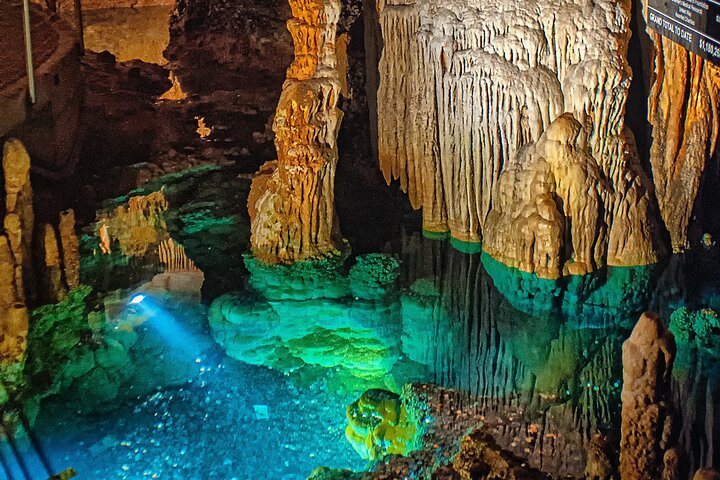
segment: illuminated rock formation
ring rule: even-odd
[[[649,120],[653,127],[653,141],[651,151],[651,161],[656,193],[662,216],[670,235],[674,252],[682,251],[690,246],[691,240],[697,242],[699,238],[691,238],[689,230],[693,215],[697,215],[696,202],[702,187],[703,175],[709,160],[715,152],[720,130],[720,68],[696,55],[689,52],[683,47],[653,31],[649,31],[655,45],[654,81],[649,98]]]
[[[117,243],[123,255],[131,257],[142,257],[167,238],[167,228],[162,215],[168,208],[168,203],[162,190],[142,196],[131,197],[126,204],[120,205],[110,212],[102,212],[98,214],[96,228],[102,241],[101,250],[111,252],[113,242]]]
[[[346,410],[346,416],[348,423],[346,430],[346,437],[356,451],[365,459],[375,461],[392,454],[401,455],[406,454],[414,447],[416,437],[419,431],[419,426],[408,412],[408,408],[397,394],[385,390],[374,389],[364,392],[360,398],[348,406]]]
[[[32,237],[34,225],[34,216],[32,202],[32,192],[30,184],[30,159],[22,143],[17,140],[9,140],[3,147],[3,168],[5,197],[3,227],[5,231],[0,231],[0,363],[10,363],[22,360],[25,351],[28,329],[28,319],[26,285],[31,285],[32,259]]]
[[[78,238],[75,229],[75,214],[73,210],[67,210],[59,214],[59,225],[58,227],[62,252],[62,260],[66,285],[70,291],[80,285],[80,267]]]
[[[254,180],[248,202],[251,219],[251,240],[252,252],[259,260],[270,263],[292,263],[298,261],[323,258],[337,253],[342,244],[334,208],[334,179],[338,155],[336,141],[342,114],[337,105],[342,86],[337,66],[336,43],[336,26],[342,6],[340,0],[290,0],[293,18],[287,23],[295,45],[295,60],[289,68],[273,124],[278,160],[263,165]]]
[[[661,478],[665,452],[669,450],[669,434],[671,430],[671,418],[666,401],[669,397],[670,380],[676,349],[673,337],[665,328],[659,317],[650,313],[644,313],[634,328],[630,337],[623,345],[623,375],[620,474],[622,479],[651,480]]]
[[[653,228],[655,217],[647,191],[648,182],[641,174],[632,136],[625,125],[625,106],[632,73],[625,57],[630,36],[630,1],[569,2],[531,1],[384,0],[377,2],[385,47],[379,64],[378,117],[380,166],[388,182],[397,178],[416,209],[422,207],[425,231],[449,231],[457,241],[476,242],[491,229],[501,228],[485,246],[502,261],[548,277],[591,271],[604,265],[645,264],[656,260],[659,246]],[[587,196],[581,188],[590,186]],[[521,223],[517,230],[509,225]]]
[[[625,176],[610,182],[594,158],[584,128],[570,113],[557,118],[545,131],[537,142],[526,146],[518,156],[509,160],[500,176],[492,210],[487,217],[483,247],[490,255],[508,265],[544,278],[555,279],[565,275],[584,275],[606,265],[620,266],[643,265],[658,261],[659,243],[651,208],[651,197],[648,192],[649,180],[643,175],[636,155],[627,153],[623,160]],[[629,138],[621,151],[635,151]]]
[[[48,224],[43,224],[37,232],[39,236],[38,269],[40,273],[40,287],[39,292],[42,303],[55,303],[63,300],[70,291],[79,286],[79,254],[78,239],[75,230],[75,218],[73,209],[59,213],[58,227]]]
[[[43,293],[42,303],[55,303],[62,300],[67,294],[67,290],[63,282],[63,277],[61,255],[56,231],[54,227],[48,223],[42,226],[40,233],[41,253],[43,260],[42,264],[41,289]]]

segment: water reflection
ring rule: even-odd
[[[320,285],[322,275],[312,275],[313,281],[265,281],[251,268],[250,291],[224,297],[213,306],[217,315],[211,317],[218,341],[235,358],[281,370],[288,374],[313,366],[346,371],[345,385],[369,388],[383,387],[397,392],[400,385],[420,379],[463,391],[488,419],[502,419],[511,411],[514,421],[492,427],[499,445],[555,474],[581,475],[585,448],[594,433],[601,431],[618,444],[622,370],[620,348],[641,312],[650,306],[669,316],[669,312],[688,301],[708,303],[718,296],[714,277],[706,276],[708,282],[678,282],[678,278],[703,278],[692,270],[699,264],[707,268],[708,257],[701,263],[688,258],[663,266],[611,268],[596,275],[574,278],[564,283],[543,281],[502,266],[486,256],[467,254],[453,249],[448,242],[427,240],[418,235],[404,237],[396,254],[401,263],[399,283],[388,285],[381,301],[351,294],[336,285],[348,280],[340,274],[329,275],[330,284]],[[717,383],[711,380],[716,365],[692,345],[682,345],[673,383],[677,409],[684,422],[678,439],[692,466],[709,466],[716,462],[713,445],[717,424],[712,411],[717,394]],[[292,298],[277,294],[279,285],[292,292]]]

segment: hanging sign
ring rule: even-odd
[[[683,46],[690,51],[720,65],[720,0],[648,0],[648,25],[664,36]]]

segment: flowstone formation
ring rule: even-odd
[[[324,258],[337,253],[343,244],[334,208],[334,180],[338,157],[337,138],[340,123],[343,115],[337,105],[342,88],[336,52],[336,27],[341,11],[341,2],[337,0],[289,0],[293,17],[287,24],[295,44],[295,60],[289,68],[273,124],[278,159],[264,164],[254,179],[248,201],[251,220],[251,240],[252,252],[257,259],[268,263],[287,264],[299,261]]]
[[[676,349],[674,338],[665,328],[659,317],[650,313],[646,313],[641,316],[630,337],[623,345],[623,375],[620,474],[622,479],[651,480],[661,478],[676,478],[672,471],[667,471],[668,464],[673,463],[669,436],[672,428],[672,420],[667,403],[670,390],[670,382]]]
[[[720,127],[720,67],[688,51],[683,47],[653,31],[648,30],[655,46],[654,69],[654,82],[650,91],[648,117],[653,129],[653,140],[650,159],[652,166],[656,194],[662,216],[671,238],[673,250],[679,252],[699,242],[701,232],[691,232],[694,215],[703,215],[698,209],[697,201],[702,191],[706,168],[716,151]]]
[[[422,208],[425,231],[448,232],[461,242],[478,242],[485,235],[483,247],[505,263],[547,278],[586,273],[608,265],[640,265],[655,262],[663,247],[654,229],[658,215],[653,211],[648,179],[642,174],[632,134],[625,125],[625,106],[632,75],[626,57],[630,34],[631,1],[562,2],[535,0],[530,3],[444,0],[383,0],[378,3],[384,46],[379,66],[378,117],[380,166],[388,182],[397,178],[415,208]]]

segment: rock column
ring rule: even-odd
[[[263,165],[253,181],[248,203],[251,219],[251,241],[252,253],[257,259],[269,263],[284,264],[327,257],[337,252],[342,244],[334,208],[334,178],[338,158],[337,137],[342,114],[337,105],[341,89],[340,75],[337,66],[336,43],[336,26],[341,10],[341,0],[289,0],[293,18],[287,22],[295,45],[295,60],[289,68],[273,124],[278,159]]]
[[[32,203],[32,192],[30,184],[30,158],[21,142],[17,140],[11,140],[5,143],[3,150],[3,167],[5,198],[3,217],[3,227],[0,231],[0,364],[14,363],[22,360],[25,351],[28,328],[28,313],[26,303],[26,284],[30,284],[29,277],[32,267],[31,249],[34,218]]]
[[[630,337],[623,345],[622,353],[623,366],[622,417],[620,471],[622,480],[655,480],[663,477],[663,459],[668,447],[671,419],[666,402],[670,392],[670,378],[676,349],[673,336],[665,328],[661,320],[654,314],[644,313],[634,328]]]

